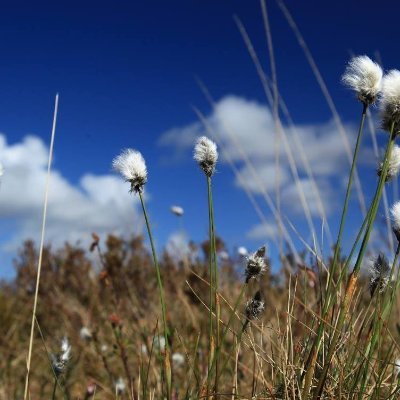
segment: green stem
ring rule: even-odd
[[[164,334],[166,350],[165,357],[169,357],[169,342],[168,338],[169,334],[167,323],[166,312],[166,307],[165,303],[163,286],[162,282],[160,269],[154,243],[150,224],[142,192],[138,191],[139,196],[141,203],[146,225],[151,246],[152,253],[154,265],[156,270],[157,283],[158,283],[163,323]],[[170,399],[170,395],[171,391],[170,384],[168,377],[170,376],[169,371],[165,371],[165,376],[167,383],[167,398]]]
[[[209,277],[210,281],[209,292],[209,300],[210,304],[209,311],[209,372],[207,378],[207,392],[209,392],[211,376],[211,368],[213,361],[214,357],[213,353],[215,350],[213,344],[215,345],[214,337],[213,322],[213,316],[215,309],[216,302],[215,301],[215,280],[214,265],[215,261],[214,257],[215,253],[215,241],[214,228],[213,217],[212,200],[211,177],[206,175],[207,186],[208,204],[209,232]]]
[[[345,222],[347,214],[353,179],[356,168],[356,162],[358,157],[359,151],[363,130],[365,120],[368,106],[367,103],[364,103],[363,108],[355,149],[346,191],[344,206],[342,212],[340,223],[339,231],[335,248],[331,271],[329,275],[327,291],[328,296],[329,296],[332,283],[336,269],[340,252],[340,248],[344,229]],[[328,310],[330,305],[327,300],[327,308]]]
[[[212,193],[211,178],[207,177],[208,196],[209,208],[209,214],[210,218],[209,222],[210,228],[210,237],[212,261],[213,282],[214,306],[215,315],[216,319],[215,328],[215,344],[216,348],[220,348],[220,308],[218,294],[218,271],[216,249],[216,240],[215,227],[214,210]],[[217,356],[215,359],[215,378],[214,389],[215,393],[218,393],[218,383],[219,359]]]
[[[315,400],[321,396],[333,355],[343,327],[348,309],[350,305],[351,296],[353,291],[353,287],[356,283],[366,249],[370,236],[377,212],[388,170],[389,162],[394,142],[394,136],[393,134],[394,124],[392,124],[389,141],[388,142],[384,158],[382,170],[373,201],[371,206],[371,210],[369,220],[359,252],[356,263],[350,276],[348,282],[345,297],[340,307],[337,326],[332,340],[330,344],[328,353],[318,385],[313,398]]]
[[[55,376],[53,389],[52,396],[52,400],[55,400],[56,398],[56,393],[57,383],[57,379]]]
[[[385,323],[390,314],[393,302],[392,303],[393,296],[391,292],[389,295],[389,289],[385,294],[381,312],[379,318],[378,313],[378,309],[374,318],[373,331],[372,337],[368,344],[366,351],[366,360],[362,361],[365,364],[363,378],[360,389],[360,394],[364,392],[365,389],[368,367],[371,358],[375,350],[376,345],[380,336],[382,327]],[[394,260],[392,264],[391,272],[389,280],[389,285],[392,280],[393,273],[396,266],[400,251],[400,244],[398,244],[395,255]],[[395,286],[394,284],[394,291],[397,285],[397,281]],[[379,292],[378,297],[379,299]]]
[[[332,302],[331,295],[332,285],[338,261],[345,222],[347,214],[353,179],[356,169],[356,165],[358,157],[362,136],[368,105],[367,103],[364,103],[355,147],[353,157],[350,173],[347,186],[343,210],[342,211],[338,235],[335,247],[332,265],[328,280],[327,291],[327,295],[325,299],[322,315],[322,318],[318,327],[317,335],[310,351],[310,356],[307,362],[308,365],[311,361],[313,353],[319,349],[323,331],[325,318],[330,308]],[[308,395],[310,387],[311,386],[307,385],[304,389],[303,394]],[[338,279],[337,285],[341,282]],[[305,369],[309,369],[307,365]],[[311,384],[311,380],[309,380],[309,384]]]
[[[221,344],[217,347],[215,356],[211,366],[211,370],[210,368],[209,373],[210,374],[215,364],[215,359],[219,357],[223,346],[225,341],[226,336],[233,321],[233,319],[236,314],[237,309],[242,300],[247,284],[244,284],[242,287],[238,297],[230,314],[228,322],[226,325],[225,329],[223,331],[220,343]],[[226,363],[222,367],[221,371],[224,370]]]

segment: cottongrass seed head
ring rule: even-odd
[[[243,246],[239,246],[241,247],[238,247],[237,251],[240,257],[246,257],[248,254],[248,250]]]
[[[173,205],[170,209],[173,214],[179,217],[184,215],[184,210],[183,208],[179,206]]]
[[[57,377],[61,375],[64,372],[71,357],[71,346],[69,343],[68,338],[64,337],[61,342],[61,352],[56,355],[52,354],[51,359],[52,357],[52,366],[55,373]]]
[[[217,161],[218,157],[217,145],[212,141],[203,135],[202,137],[198,138],[195,145],[194,152],[194,158],[198,163],[200,167],[209,178],[214,174]]]
[[[173,352],[172,359],[173,365],[176,367],[182,367],[185,363],[185,356],[181,353],[176,353],[178,352],[174,353]]]
[[[396,236],[396,237],[400,244],[400,201],[398,201],[391,207],[390,212],[392,219],[392,227],[393,231]]]
[[[117,395],[120,395],[125,391],[126,387],[125,381],[124,381],[122,377],[119,377],[115,384],[115,390]]]
[[[253,298],[246,303],[245,312],[245,313],[247,320],[249,320],[258,319],[264,310],[265,308],[265,304],[263,300],[262,299],[261,292],[257,291]]]
[[[400,83],[400,71],[396,70],[390,70],[384,77],[382,83],[382,89],[380,99],[380,109],[382,120],[382,128],[390,133],[393,125],[394,134],[398,134],[400,130]]]
[[[381,89],[383,72],[380,66],[365,55],[354,57],[350,60],[342,77],[342,82],[356,93],[359,100],[363,103],[367,105],[374,103]]]
[[[247,257],[247,263],[245,273],[246,280],[244,281],[247,283],[253,278],[257,279],[266,271],[267,267],[265,259],[266,246],[262,246],[254,253]]]
[[[396,359],[394,366],[395,368],[396,375],[399,376],[400,374],[400,359]]]
[[[386,178],[386,182],[391,180],[399,174],[400,168],[400,148],[398,145],[394,145],[392,149],[391,155],[389,161],[387,173]],[[380,162],[377,172],[378,176],[381,176],[382,171],[383,167],[383,162]]]
[[[79,334],[81,339],[85,341],[90,341],[92,338],[92,334],[89,328],[85,326],[83,326],[80,330]]]
[[[130,182],[131,186],[131,192],[135,191],[136,193],[141,192],[143,187],[147,181],[147,170],[146,166],[145,161],[141,153],[135,150],[131,149],[124,149],[122,153],[115,158],[112,163],[113,169],[121,174],[126,181]]]
[[[374,293],[378,288],[379,293],[382,293],[388,285],[390,277],[390,269],[389,264],[385,256],[381,252],[371,264],[370,271],[370,281],[369,286],[371,297],[373,297]]]

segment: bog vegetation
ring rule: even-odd
[[[396,143],[400,127],[400,71],[392,70],[384,74],[380,66],[365,55],[351,58],[344,71],[343,82],[354,93],[360,109],[360,124],[351,160],[338,230],[330,258],[324,259],[316,246],[305,246],[305,252],[298,254],[283,237],[279,263],[272,274],[267,245],[238,255],[227,254],[222,238],[216,236],[213,197],[214,174],[218,161],[218,145],[207,136],[200,137],[194,144],[194,159],[199,168],[199,188],[203,187],[204,202],[208,208],[209,238],[202,244],[191,243],[189,251],[178,257],[170,253],[157,254],[144,193],[148,177],[145,160],[138,150],[126,149],[113,160],[113,168],[121,175],[132,195],[139,197],[146,229],[144,234],[127,240],[113,235],[102,240],[94,233],[91,248],[67,245],[62,250],[26,242],[20,250],[15,264],[17,275],[13,282],[3,283],[0,290],[0,399],[11,399],[242,399],[400,399],[400,326],[397,322],[398,307],[400,235],[400,202],[391,206],[393,254],[389,254],[385,248],[372,259],[368,275],[361,273],[382,197],[400,171],[400,149]],[[374,104],[378,104],[380,127],[387,137],[384,155],[378,166],[373,194],[360,227],[348,226],[348,207],[353,186],[358,182],[357,163],[363,142],[364,124]],[[285,139],[279,117],[279,99],[276,84],[273,79],[267,87],[273,99],[276,130]],[[348,254],[341,254],[345,229],[358,232]],[[279,210],[273,214],[281,231],[284,225]],[[250,50],[251,46],[242,25],[237,22]],[[179,219],[184,212],[179,206],[172,209]],[[261,1],[264,20],[267,18],[265,3]],[[45,234],[46,194],[42,238]],[[54,123],[49,163],[50,171],[54,129]],[[206,123],[204,130],[213,135]]]

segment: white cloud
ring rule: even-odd
[[[142,222],[140,215],[136,212],[137,198],[128,193],[128,188],[125,182],[117,176],[84,174],[77,185],[71,184],[60,171],[53,168],[51,176],[47,217],[46,240],[58,245],[66,241],[84,241],[88,243],[92,232],[100,234],[113,233],[129,234],[141,230]],[[23,239],[31,238],[38,242],[40,233],[47,168],[48,149],[41,139],[35,136],[26,136],[21,142],[14,144],[8,144],[5,135],[0,135],[0,162],[5,166],[0,189],[0,218],[7,219],[12,222],[12,229],[7,236],[1,246],[2,251],[15,251]]]
[[[273,196],[275,189],[276,171],[275,167],[276,143],[275,126],[270,109],[266,105],[236,96],[229,95],[218,101],[214,110],[206,119],[211,128],[220,147],[225,155],[235,162],[240,173],[235,182],[238,187],[246,187],[255,193],[266,191]],[[313,187],[302,159],[299,147],[294,135],[294,128],[298,135],[319,189],[321,198],[327,214],[334,210],[342,193],[342,178],[348,174],[349,166],[342,140],[333,121],[324,123],[303,125],[298,125],[293,128],[284,126],[288,141],[299,172],[300,184],[304,191],[312,215],[318,215],[318,209]],[[280,158],[279,181],[281,190],[282,212],[288,214],[304,214],[297,187],[294,182],[287,155],[284,148],[283,140],[280,140]],[[202,134],[210,135],[198,121],[181,128],[175,128],[164,133],[160,139],[159,145],[173,147],[179,155],[192,147],[196,137]],[[361,163],[367,164],[374,160],[370,150],[364,147],[359,158]],[[345,128],[351,144],[355,141],[356,133],[354,127],[346,124]],[[252,168],[246,163],[243,154],[252,162]],[[253,177],[256,170],[258,178]]]
[[[261,239],[273,239],[277,237],[278,235],[278,229],[276,223],[269,222],[265,222],[254,226],[247,232],[247,237],[250,239],[260,240]]]

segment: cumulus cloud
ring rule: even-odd
[[[96,175],[89,173],[84,174],[77,185],[73,185],[61,172],[53,168],[50,184],[46,234],[46,240],[58,246],[66,241],[76,242],[80,241],[89,242],[92,231],[99,234],[114,233],[128,234],[142,230],[142,221],[140,215],[136,212],[137,198],[128,193],[128,187],[119,177],[111,175]],[[25,137],[20,143],[8,144],[5,135],[0,134],[0,162],[5,166],[0,189],[0,218],[9,222],[10,230],[1,245],[1,251],[14,251],[24,239],[31,238],[38,242],[40,231],[47,169],[48,149],[41,139],[33,135]]]
[[[272,195],[275,189],[276,174],[275,161],[277,149],[276,144],[275,126],[270,109],[264,104],[229,94],[218,101],[213,111],[207,118],[207,122],[222,149],[222,158],[234,161],[240,171],[234,183],[240,187],[245,187],[257,194],[267,191]],[[305,156],[313,173],[327,215],[335,209],[337,197],[341,195],[342,177],[347,175],[349,167],[344,145],[333,121],[323,123],[292,126],[282,126],[287,135],[289,145],[299,172],[300,186],[303,190],[312,215],[318,215],[317,202],[312,182],[307,172],[295,133],[301,141]],[[283,211],[289,214],[303,214],[303,209],[300,201],[298,189],[294,182],[283,140],[281,140],[279,153],[280,159],[279,180],[282,196]],[[171,129],[162,135],[159,142],[161,146],[174,147],[176,154],[180,154],[192,147],[196,137],[203,134],[209,135],[198,121],[183,127]],[[363,148],[360,161],[366,163],[375,162],[370,150]],[[355,142],[356,132],[353,126],[347,124],[345,128],[351,143]],[[251,167],[245,160],[251,160]],[[333,186],[341,190],[332,190]]]
[[[257,240],[266,238],[271,239],[278,237],[278,228],[276,224],[276,223],[269,222],[265,222],[254,226],[247,232],[247,236],[248,238]]]

